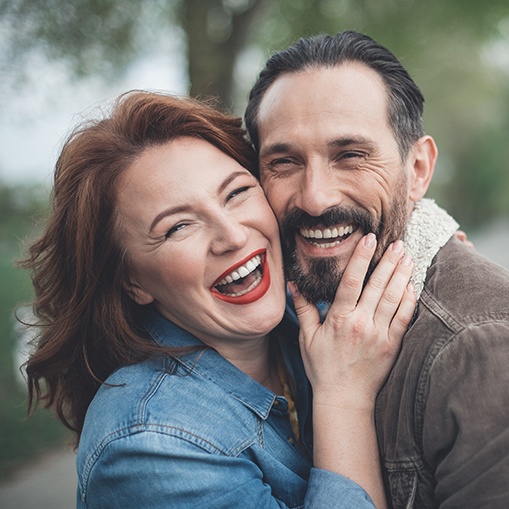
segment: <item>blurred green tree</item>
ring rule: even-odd
[[[34,225],[37,219],[44,215],[48,206],[48,192],[41,186],[7,186],[0,183],[0,272],[0,430],[0,481],[9,478],[14,470],[36,454],[54,446],[55,442],[62,442],[68,434],[50,413],[39,408],[30,419],[26,419],[26,393],[18,367],[23,357],[17,354],[27,350],[27,345],[22,338],[20,324],[16,324],[15,315],[17,305],[33,298],[29,274],[15,267],[14,260],[22,256],[22,239],[28,235],[35,234]]]
[[[252,23],[265,0],[131,0],[125,3],[114,0],[46,0],[39,2],[28,0],[0,0],[0,16],[8,30],[8,47],[4,57],[9,62],[17,61],[36,47],[43,50],[50,59],[66,59],[78,76],[100,72],[106,79],[124,68],[148,45],[157,45],[159,39],[157,34],[166,34],[170,37],[177,35],[179,29],[184,30],[186,43],[182,48],[182,52],[186,52],[191,95],[204,97],[216,96],[223,106],[231,106],[235,64],[238,54],[244,48]],[[170,66],[171,58],[169,54],[168,61]]]

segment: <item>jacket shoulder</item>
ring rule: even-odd
[[[113,441],[125,438],[140,433],[154,433],[186,441],[210,453],[234,455],[256,439],[256,417],[239,402],[225,394],[217,384],[175,367],[174,362],[167,359],[152,359],[139,364],[122,368],[112,375],[100,389],[88,409],[79,449],[84,456],[94,455]],[[225,425],[217,426],[219,420]]]
[[[503,268],[485,258],[453,237],[438,253],[428,271],[421,299],[422,304],[432,306],[435,311],[440,310],[440,314],[447,315],[454,320],[471,322],[489,317],[503,319],[509,319],[509,272]]]

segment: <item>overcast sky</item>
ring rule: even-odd
[[[0,107],[0,182],[9,184],[28,183],[43,183],[50,186],[53,169],[60,147],[70,129],[78,123],[81,118],[93,115],[95,109],[106,103],[124,91],[135,88],[139,89],[162,90],[184,95],[187,87],[187,79],[184,72],[184,63],[176,51],[170,60],[170,56],[148,56],[133,64],[125,76],[116,83],[108,85],[95,78],[89,78],[78,81],[73,80],[64,64],[34,61],[31,67],[29,81],[2,92]]]

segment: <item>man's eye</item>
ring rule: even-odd
[[[287,157],[282,157],[270,161],[264,165],[267,169],[277,175],[278,174],[285,175],[292,172],[299,167],[299,163],[295,159]]]
[[[269,163],[269,166],[273,167],[284,166],[288,165],[295,164],[293,160],[289,158],[279,158],[274,160]]]
[[[350,152],[345,152],[340,155],[340,159],[348,159],[361,158],[365,158],[366,154],[365,154],[361,152],[348,151]]]

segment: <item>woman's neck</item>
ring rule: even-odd
[[[231,347],[224,345],[215,349],[225,358],[239,369],[259,383],[267,388],[277,394],[282,394],[283,389],[281,384],[277,367],[276,356],[270,347],[269,336],[263,338],[255,341],[238,343]]]

